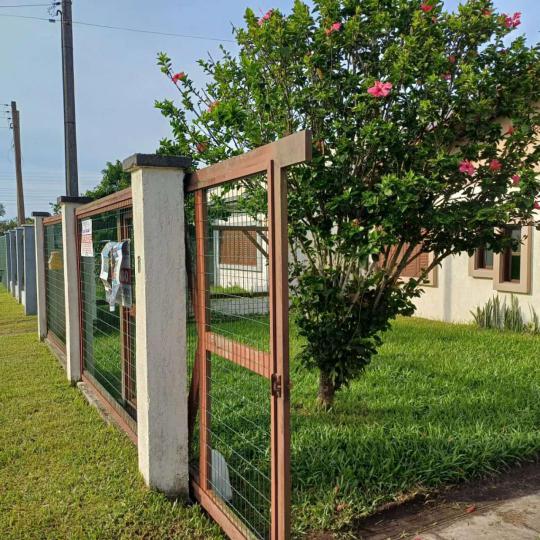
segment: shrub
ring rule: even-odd
[[[517,298],[513,295],[510,296],[510,305],[507,305],[506,300],[501,301],[497,295],[489,299],[483,307],[477,307],[475,311],[471,311],[476,324],[481,328],[488,328],[518,332],[529,332],[533,334],[540,334],[540,318],[534,308],[530,306],[531,319],[530,323],[525,323],[522,311]]]

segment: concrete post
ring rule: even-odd
[[[24,263],[24,230],[22,226],[16,228],[15,231],[16,253],[17,277],[16,298],[18,302],[24,304],[25,300]]]
[[[47,333],[46,295],[45,267],[44,228],[43,219],[51,214],[44,212],[33,212],[32,216],[34,220],[35,234],[35,253],[36,285],[36,306],[38,322],[38,335],[40,340],[46,339]]]
[[[8,231],[9,240],[9,291],[14,298],[15,295],[15,288],[17,284],[17,253],[15,250],[15,230],[13,229],[10,231]]]
[[[16,240],[16,234],[15,230],[9,231],[10,247],[10,252],[11,284],[10,291],[13,297],[17,297],[17,263]]]
[[[77,207],[91,201],[87,198],[62,196],[57,199],[61,209],[62,221],[63,252],[65,299],[66,337],[66,364],[67,378],[72,384],[76,384],[81,378],[81,368],[80,345],[81,336],[80,327],[80,310],[79,287],[78,262],[79,257],[77,235],[77,221],[75,211]]]
[[[35,234],[34,225],[23,225],[24,264],[24,275],[25,289],[24,293],[25,299],[25,315],[35,315],[37,311],[36,284],[36,269],[35,246]]]
[[[124,169],[132,173],[134,244],[136,274],[135,285],[137,304],[136,332],[137,418],[139,468],[147,484],[171,496],[188,497],[188,409],[186,351],[186,292],[184,226],[184,197],[183,184],[184,172],[190,165],[190,159],[179,157],[136,154],[124,161]]]
[[[12,285],[11,252],[11,240],[10,231],[7,231],[5,235],[6,239],[6,252],[7,274],[7,289],[11,294],[12,289]]]

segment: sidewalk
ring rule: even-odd
[[[136,448],[123,433],[103,422],[96,409],[89,406],[79,391],[69,385],[64,372],[45,344],[38,342],[35,317],[24,317],[22,309],[0,285],[0,540],[37,539],[158,539],[171,538],[194,539],[222,539],[219,529],[203,515],[198,506],[187,507],[168,500],[163,496],[146,488],[138,472]]]
[[[463,485],[457,488],[447,490],[434,497],[419,497],[415,501],[391,508],[367,519],[357,527],[357,537],[366,540],[404,539],[409,540],[540,540],[540,464],[534,463],[512,469],[510,472],[496,478]]]

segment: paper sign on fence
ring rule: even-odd
[[[81,222],[81,257],[93,257],[94,255],[93,243],[92,234],[92,220],[88,219]]]

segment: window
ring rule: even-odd
[[[487,246],[476,249],[474,255],[469,260],[469,276],[476,278],[480,278],[493,279],[494,258],[495,259],[493,251]]]
[[[475,269],[479,269],[492,270],[494,261],[494,253],[488,246],[477,249],[475,253]]]
[[[531,284],[531,256],[532,236],[533,232],[531,226],[524,226],[510,225],[505,228],[505,234],[515,241],[515,245],[511,246],[494,258],[494,267],[493,271],[494,289],[500,291],[526,294],[530,294]]]
[[[501,268],[502,274],[502,281],[520,283],[521,255],[521,227],[517,226],[512,227],[507,227],[505,231],[505,235],[513,239],[513,241],[518,244],[510,247],[508,247],[502,254]]]
[[[223,229],[219,231],[219,264],[222,265],[257,267],[257,261],[256,232],[247,230],[237,229]]]
[[[422,252],[418,256],[418,254],[422,246],[418,245],[410,256],[410,258],[417,257],[410,261],[401,272],[401,277],[406,279],[417,278],[421,275],[422,271],[430,265],[433,259],[431,253]],[[437,268],[433,268],[427,275],[427,281],[423,284],[427,286],[437,287]],[[408,247],[407,243],[402,249],[402,255]]]

